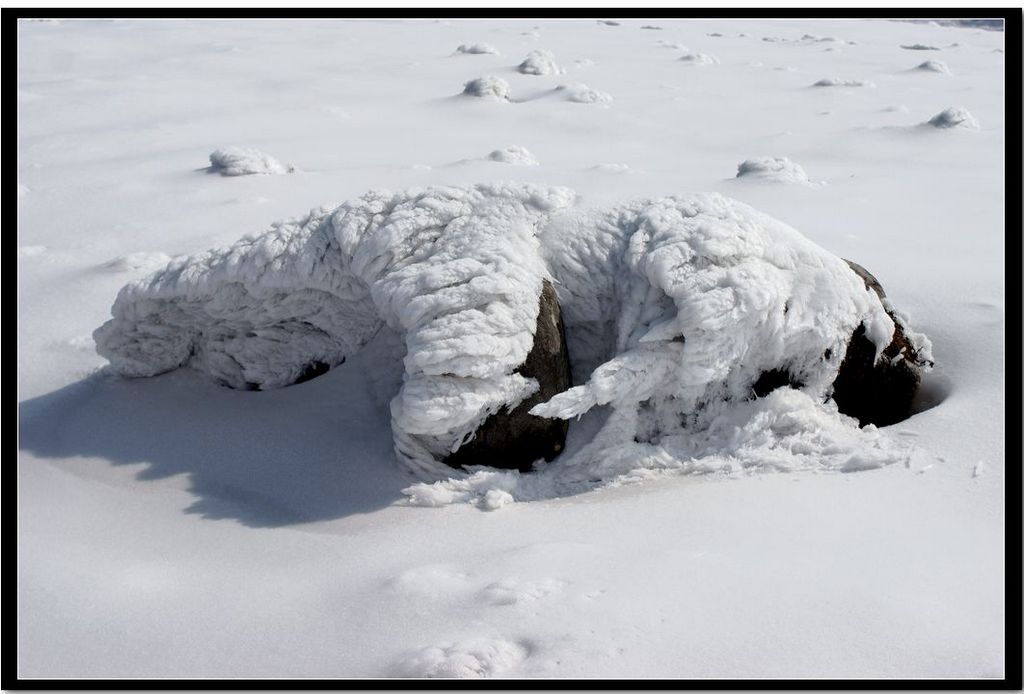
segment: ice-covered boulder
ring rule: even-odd
[[[857,263],[847,260],[848,265],[864,280],[866,286],[878,296],[894,324],[894,336],[876,361],[876,351],[860,327],[854,332],[833,386],[833,398],[842,412],[857,419],[863,425],[887,426],[910,417],[913,400],[920,386],[922,371],[932,366],[931,345],[929,340],[909,327],[906,317],[891,305],[881,285],[873,275]]]
[[[213,173],[218,173],[224,176],[233,176],[263,174],[285,174],[295,172],[294,166],[284,164],[268,154],[252,147],[244,147],[230,146],[215,151],[209,155],[210,165],[208,172]]]
[[[490,152],[486,158],[490,161],[498,162],[516,165],[533,166],[539,165],[539,162],[533,154],[524,147],[517,145],[512,145]]]
[[[848,264],[781,222],[719,194],[699,194],[639,201],[604,210],[576,208],[576,194],[564,188],[506,184],[429,188],[396,193],[376,191],[334,208],[321,208],[222,250],[172,260],[166,268],[121,290],[112,309],[113,319],[94,332],[97,349],[121,375],[150,376],[188,364],[235,388],[270,389],[303,380],[343,361],[386,324],[404,338],[404,379],[390,406],[396,455],[417,473],[434,478],[454,474],[444,463],[491,465],[491,451],[515,431],[547,430],[536,449],[522,446],[513,466],[526,468],[523,458],[555,454],[562,423],[601,407],[608,415],[594,437],[566,463],[579,479],[600,479],[655,460],[677,461],[704,454],[692,447],[702,433],[760,410],[740,405],[783,384],[800,388],[801,398],[771,395],[773,404],[798,409],[828,402],[851,348],[862,350],[870,367],[897,363],[900,350],[926,368],[931,358],[927,339],[912,332]],[[553,337],[561,313],[573,387],[565,377],[565,355]],[[824,441],[818,458],[843,451]],[[853,437],[845,423],[836,427],[837,440]],[[476,455],[471,447],[476,439],[488,455]],[[815,409],[807,421],[833,415]],[[537,418],[558,420],[548,429]]]
[[[859,79],[850,79],[831,77],[829,78],[823,78],[814,83],[812,87],[874,87],[875,85],[871,81]]]
[[[521,63],[516,67],[519,73],[533,75],[549,75],[560,74],[564,71],[559,67],[555,61],[554,56],[550,51],[540,49],[531,51]]]
[[[927,125],[941,129],[959,128],[968,129],[979,129],[979,123],[967,109],[963,107],[950,107],[937,114],[927,121]]]
[[[501,78],[494,76],[485,76],[468,81],[464,85],[463,94],[467,96],[507,102],[511,99],[511,91],[507,82]]]
[[[780,183],[808,185],[810,181],[803,167],[797,163],[785,157],[755,157],[744,161],[738,166],[736,178],[756,179]]]

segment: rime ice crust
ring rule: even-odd
[[[333,209],[321,208],[300,219],[279,223],[261,236],[241,240],[232,247],[173,262],[166,269],[122,289],[112,309],[113,319],[94,332],[98,351],[123,376],[152,376],[187,364],[235,388],[274,388],[294,383],[312,368],[335,365],[368,341],[385,322],[405,336],[405,382],[392,402],[392,427],[397,453],[412,468],[427,475],[452,471],[439,463],[493,411],[532,395],[537,382],[512,373],[525,359],[532,345],[542,281],[548,276],[539,252],[536,229],[551,212],[570,205],[575,195],[566,189],[525,186],[477,186],[469,189],[439,188],[401,193],[373,192]]]
[[[845,263],[777,220],[716,193],[635,202],[606,211],[576,209],[572,190],[523,185],[431,188],[397,193],[375,191],[333,209],[322,208],[225,249],[171,262],[166,269],[123,288],[112,309],[114,318],[94,332],[98,350],[121,375],[146,377],[188,364],[236,388],[273,388],[301,380],[309,370],[334,365],[362,346],[386,323],[405,337],[404,382],[390,405],[397,456],[411,469],[428,479],[460,474],[438,462],[461,445],[492,412],[518,404],[536,390],[537,382],[515,373],[532,347],[542,281],[550,278],[558,291],[576,386],[531,409],[534,415],[567,419],[607,404],[612,414],[592,442],[568,461],[559,459],[549,469],[617,476],[646,465],[652,445],[671,461],[681,442],[736,412],[763,371],[783,369],[804,388],[796,405],[825,401],[852,333],[862,324],[878,353],[893,340],[894,326],[879,299]]]

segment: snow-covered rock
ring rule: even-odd
[[[285,174],[295,172],[295,167],[283,164],[272,156],[255,148],[230,146],[215,151],[209,155],[210,165],[208,171],[212,173],[218,173],[224,176],[234,176],[260,174]]]
[[[577,82],[558,86],[556,90],[564,95],[565,100],[577,103],[589,103],[606,104],[613,101],[613,97],[608,93],[592,88],[585,84]]]
[[[823,78],[813,84],[814,87],[874,87],[875,85],[871,81],[858,79],[848,79],[831,77],[833,78]]]
[[[738,167],[736,178],[743,178],[764,180],[782,183],[808,185],[810,181],[804,169],[797,163],[785,157],[758,157],[743,161]]]
[[[469,54],[473,55],[486,54],[498,55],[499,51],[492,45],[484,43],[476,43],[472,44],[460,44],[456,50],[456,53],[463,54]]]
[[[536,380],[517,374],[533,344],[543,281],[550,278],[557,288],[576,385],[529,410],[535,416],[570,420],[600,406],[610,406],[609,418],[592,442],[572,458],[594,471],[627,447],[660,446],[662,441],[690,440],[749,397],[764,372],[783,369],[813,403],[825,402],[855,330],[861,329],[879,356],[892,340],[895,327],[879,297],[839,258],[813,244],[791,228],[743,204],[713,193],[636,202],[605,211],[576,209],[572,190],[524,185],[479,186],[432,188],[401,193],[373,192],[333,209],[321,208],[224,249],[171,262],[166,269],[122,289],[112,309],[114,318],[94,332],[98,350],[121,375],[146,377],[188,364],[235,388],[272,388],[287,385],[340,362],[368,341],[385,324],[405,336],[405,381],[390,405],[396,453],[412,469],[431,478],[454,473],[438,462],[457,450],[488,416],[502,408],[512,409],[538,389]],[[614,476],[626,472],[613,464]]]
[[[565,71],[557,65],[554,59],[554,55],[550,51],[540,49],[531,51],[521,63],[516,67],[519,73],[533,75],[549,75],[560,74]]]
[[[719,64],[719,59],[715,56],[699,52],[694,53],[689,53],[679,58],[680,61],[695,65],[710,65]]]
[[[928,60],[921,63],[914,68],[915,71],[939,73],[944,74],[952,74],[947,64],[940,60]]]
[[[491,152],[486,156],[487,160],[515,165],[536,166],[540,163],[533,154],[524,147],[517,145],[512,145]]]
[[[509,101],[511,97],[511,91],[509,85],[504,79],[494,76],[482,76],[482,77],[471,80],[464,84],[463,94],[468,96],[500,101]]]
[[[977,129],[980,127],[978,122],[968,110],[961,106],[956,107],[949,107],[937,114],[927,121],[927,125],[937,128],[944,129],[954,128]]]

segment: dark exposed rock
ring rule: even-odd
[[[786,371],[781,369],[773,369],[762,373],[752,387],[753,395],[759,398],[764,397],[778,388],[786,386],[798,389],[804,385],[793,379],[791,375]]]
[[[907,337],[903,320],[891,309],[883,289],[877,279],[861,266],[850,261],[845,262],[864,280],[866,287],[874,291],[883,301],[883,305],[895,324],[895,332],[892,341],[883,351],[879,361],[875,363],[876,346],[866,337],[865,325],[860,325],[853,334],[833,387],[833,398],[841,412],[858,419],[861,425],[871,424],[883,426],[902,421],[910,416],[912,402],[921,382],[921,371],[925,363]]]
[[[545,280],[543,285],[534,343],[525,361],[516,371],[523,376],[534,378],[539,382],[539,390],[510,411],[504,409],[489,416],[477,430],[471,440],[445,459],[445,463],[454,467],[469,465],[483,465],[527,471],[537,459],[551,460],[560,453],[564,446],[568,425],[566,420],[537,417],[527,413],[534,406],[571,387],[570,367],[561,312],[556,293],[551,283]]]

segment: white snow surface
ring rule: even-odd
[[[18,334],[17,673],[23,677],[998,678],[1006,672],[1005,137],[1003,32],[887,21],[681,20],[653,16],[607,26],[591,20],[353,21],[72,21],[19,23],[17,36]],[[688,319],[676,305],[670,255],[735,224],[710,214],[685,216],[707,190],[750,217],[743,259],[768,272],[758,245],[796,228],[806,240],[778,250],[795,263],[823,250],[869,268],[914,329],[930,337],[935,358],[910,419],[886,428],[858,428],[815,394],[783,388],[756,400],[719,399],[681,434],[659,428],[668,404],[613,400],[571,420],[564,454],[528,475],[479,467],[430,483],[396,457],[391,401],[403,388],[409,330],[387,324],[372,292],[353,304],[311,298],[341,280],[300,249],[345,255],[320,232],[347,203],[365,274],[384,269],[377,298],[414,286],[421,258],[411,256],[409,274],[374,261],[359,210],[368,191],[453,190],[480,202],[448,202],[409,213],[408,226],[382,214],[374,228],[399,240],[422,220],[424,233],[448,213],[485,214],[474,185],[495,180],[497,206],[538,224],[510,234],[542,251],[520,274],[523,295],[548,271],[573,314],[578,406],[603,397],[601,365],[642,349],[646,367],[672,357],[672,340],[639,341],[644,334]],[[272,325],[299,312],[309,353],[337,354],[342,340],[320,334],[350,308],[374,335],[328,372],[301,384],[255,392],[225,388],[190,367],[139,380],[116,376],[89,337],[106,320],[120,288],[159,269],[160,254],[198,273],[167,286],[196,292],[195,312],[239,310],[245,290]],[[613,108],[585,108],[552,92],[555,81],[515,72],[516,60],[539,45],[570,65],[588,58],[587,82],[615,95]],[[210,176],[199,170],[209,153],[229,143],[250,143],[302,166],[302,175]],[[737,162],[782,153],[829,186],[759,185],[731,177]],[[211,305],[202,283],[235,271],[208,250],[234,246],[252,274]],[[907,45],[943,46],[954,73],[935,80],[909,72]],[[501,78],[517,99],[506,106],[458,96],[459,86],[487,72]],[[658,41],[700,48],[712,33],[719,66],[687,70]],[[811,344],[772,314],[763,323],[749,321],[708,339],[717,346],[780,324],[790,345]],[[524,187],[575,190],[573,205],[543,210],[519,196]],[[970,131],[921,125],[951,105],[963,105],[979,125]],[[263,358],[297,338],[290,325],[245,338]],[[511,142],[529,149],[539,166],[498,166],[484,154]],[[588,270],[618,258],[618,273],[591,273],[553,265],[549,252],[573,240],[565,254]],[[596,287],[613,275],[637,293],[633,318],[610,300],[627,294]],[[808,89],[828,74],[870,80],[874,89]],[[507,57],[451,56],[456,45],[487,41]],[[224,365],[230,349],[207,330],[207,359]],[[841,37],[843,51],[825,52],[804,36]],[[703,390],[739,384],[739,368]],[[771,293],[802,275],[780,271]],[[614,213],[644,225],[624,234]],[[611,175],[602,162],[620,162],[632,175]],[[636,246],[596,243],[629,236]],[[725,272],[722,289],[743,287]]]

